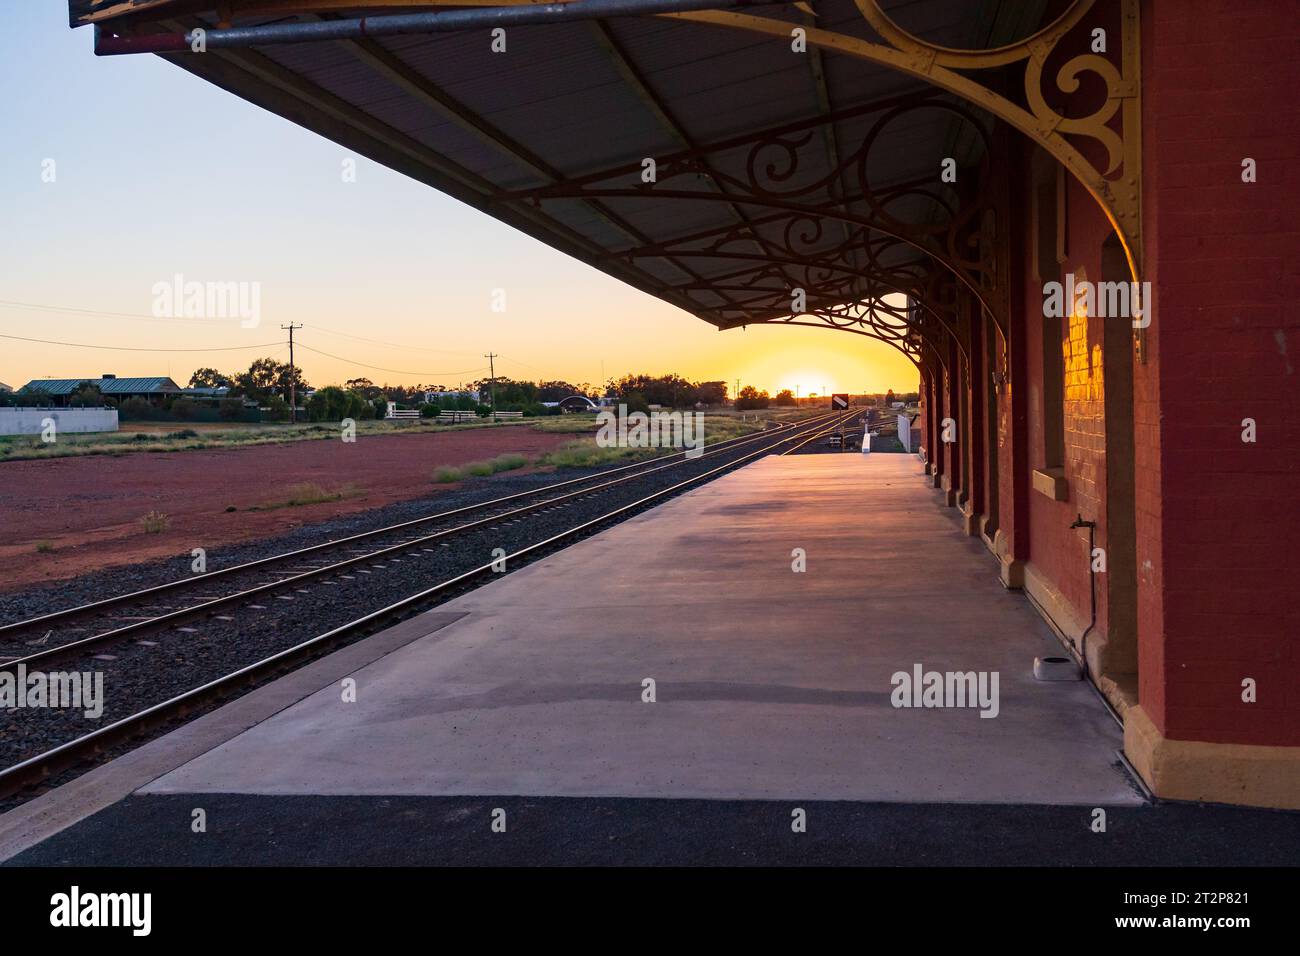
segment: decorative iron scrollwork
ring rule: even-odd
[[[921,79],[1011,124],[1052,154],[1089,190],[1111,221],[1124,245],[1133,279],[1140,282],[1141,263],[1140,40],[1140,0],[1117,0],[1119,43],[1103,55],[1087,43],[1090,52],[1072,55],[1050,75],[1047,64],[1080,36],[1090,15],[1100,9],[1094,0],[1074,0],[1057,19],[1025,39],[998,48],[962,50],[935,45],[902,29],[882,10],[879,0],[854,0],[861,15],[880,40],[876,41],[810,26],[804,28],[808,43],[825,51],[864,59]],[[708,23],[786,39],[792,26],[789,20],[724,10],[661,15],[666,18]],[[1085,73],[1101,79],[1105,98],[1086,115],[1066,116],[1054,105],[1076,92]],[[1017,102],[964,74],[1021,65],[1024,103]],[[1099,144],[1106,157],[1104,164],[1093,164],[1078,147],[1077,140]]]

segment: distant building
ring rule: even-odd
[[[0,393],[12,393],[13,389],[5,383],[0,382]]]
[[[240,402],[244,408],[256,408],[259,402],[246,396],[232,395],[232,388],[228,386],[202,386],[182,388],[178,396],[196,403],[202,406],[213,407],[218,406],[227,399],[233,399]],[[298,397],[300,406],[309,398],[311,393],[299,392]]]
[[[181,394],[186,397],[198,399],[219,399],[228,397],[230,390],[230,386],[222,386],[218,387],[189,387],[181,389]]]
[[[468,398],[477,403],[481,403],[480,392],[476,390],[444,391],[428,390],[423,392],[423,401],[426,403],[435,402],[445,398]]]
[[[31,381],[24,387],[24,391],[41,393],[42,400],[48,399],[49,405],[64,406],[84,383],[97,387],[103,396],[119,402],[132,398],[141,398],[159,405],[164,399],[181,395],[182,389],[168,377],[137,377],[119,378],[115,375],[107,374],[100,377],[64,379],[40,379]]]

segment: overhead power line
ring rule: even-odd
[[[466,375],[477,372],[488,371],[488,367],[483,367],[454,371],[420,371],[402,370],[375,366],[362,363],[350,358],[345,358],[310,347],[298,342],[297,347],[335,360],[373,370],[405,375],[437,377]]]
[[[64,347],[133,352],[181,353],[229,352],[280,347],[284,342],[277,342],[240,346],[204,348],[149,348],[101,345],[40,339],[0,333],[0,338]],[[177,322],[175,318],[164,318],[148,315],[42,304],[0,299],[0,307],[35,310],[39,311],[142,320],[158,322]],[[371,365],[328,353],[297,342],[299,347],[325,357],[371,370],[406,375],[434,377],[460,376],[490,371],[490,366],[451,371],[410,371]],[[332,329],[312,323],[305,326],[314,331],[390,348],[408,351],[412,349],[446,355],[472,355],[477,353],[464,351],[433,349],[415,345],[387,342]],[[541,373],[540,369],[517,360],[506,360]]]
[[[210,319],[179,317],[160,317],[136,313],[128,313],[31,303],[0,299],[0,307],[35,310],[58,313],[78,314],[157,322],[174,323],[180,321],[202,322],[209,323]],[[401,350],[405,352],[413,349],[438,354],[472,356],[479,353],[463,350],[436,349],[415,345],[394,343],[348,333],[313,323],[309,323],[305,325],[314,331]]]
[[[43,304],[20,302],[8,300],[0,300],[0,306],[23,309],[64,313],[72,313],[111,317],[135,319],[143,319],[161,322],[175,322],[177,319],[132,313],[125,313],[79,308],[55,306]]]
[[[48,340],[1,334],[0,338],[16,340],[40,344],[101,350],[164,353],[198,353],[235,351],[278,347],[283,343],[273,342],[233,347],[191,348],[178,349],[174,348],[147,348],[99,345]]]
[[[433,349],[421,346],[388,342],[338,331],[310,323],[305,326],[316,332],[320,332],[354,340],[406,351],[413,349],[433,353],[449,355],[466,356],[478,355],[477,353],[463,350],[455,350]]]
[[[497,354],[495,359],[503,359],[508,362],[519,365],[543,375],[547,373],[540,369],[527,363],[499,354]]]

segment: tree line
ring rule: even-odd
[[[478,392],[483,403],[494,395],[498,410],[519,410],[541,413],[545,403],[559,402],[572,396],[584,396],[594,401],[604,397],[624,402],[634,410],[656,405],[677,408],[722,405],[729,399],[725,381],[694,382],[676,374],[655,375],[630,373],[616,379],[611,377],[603,387],[561,380],[523,381],[503,376],[474,380],[457,389],[440,383],[408,385],[378,384],[365,377],[352,378],[339,385],[328,386],[330,408],[349,406],[356,410],[356,401],[371,403],[392,401],[412,408],[429,404],[456,407],[466,400],[447,395],[435,403],[425,402],[428,392]],[[288,395],[292,383],[300,395],[313,391],[299,369],[271,358],[259,358],[245,371],[224,373],[212,368],[199,368],[190,376],[189,387],[227,388],[231,398],[245,398],[263,403]]]
[[[704,408],[725,405],[730,398],[726,381],[691,381],[678,374],[629,373],[609,380],[602,386],[558,380],[524,381],[502,376],[478,379],[455,389],[439,383],[409,385],[378,384],[363,376],[314,390],[301,369],[267,356],[253,360],[247,369],[224,373],[212,367],[197,368],[189,378],[188,387],[229,390],[218,399],[222,418],[237,418],[245,405],[262,407],[270,420],[289,420],[288,398],[292,387],[313,421],[382,417],[390,400],[403,408],[417,408],[428,417],[444,410],[472,410],[486,415],[494,398],[496,410],[538,415],[559,413],[548,405],[576,395],[596,401],[602,398],[628,406],[629,411],[648,411],[651,406],[674,408]],[[195,400],[179,395],[156,407],[143,399],[126,399],[120,408],[127,417],[189,418]],[[796,406],[796,398],[788,388],[773,395],[747,385],[735,396],[735,408],[745,410]],[[88,380],[70,396],[69,405],[80,406],[115,404]],[[0,393],[0,404],[20,404],[27,400],[21,392],[8,395]],[[894,401],[892,389],[882,400]],[[478,401],[468,393],[478,393]]]

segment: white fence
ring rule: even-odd
[[[56,433],[81,433],[118,431],[118,410],[110,408],[56,408],[0,407],[0,435],[40,435],[45,430],[47,419],[54,422]]]
[[[476,412],[471,410],[441,410],[436,420],[440,424],[444,424],[448,423],[452,424],[476,421],[478,417]]]

